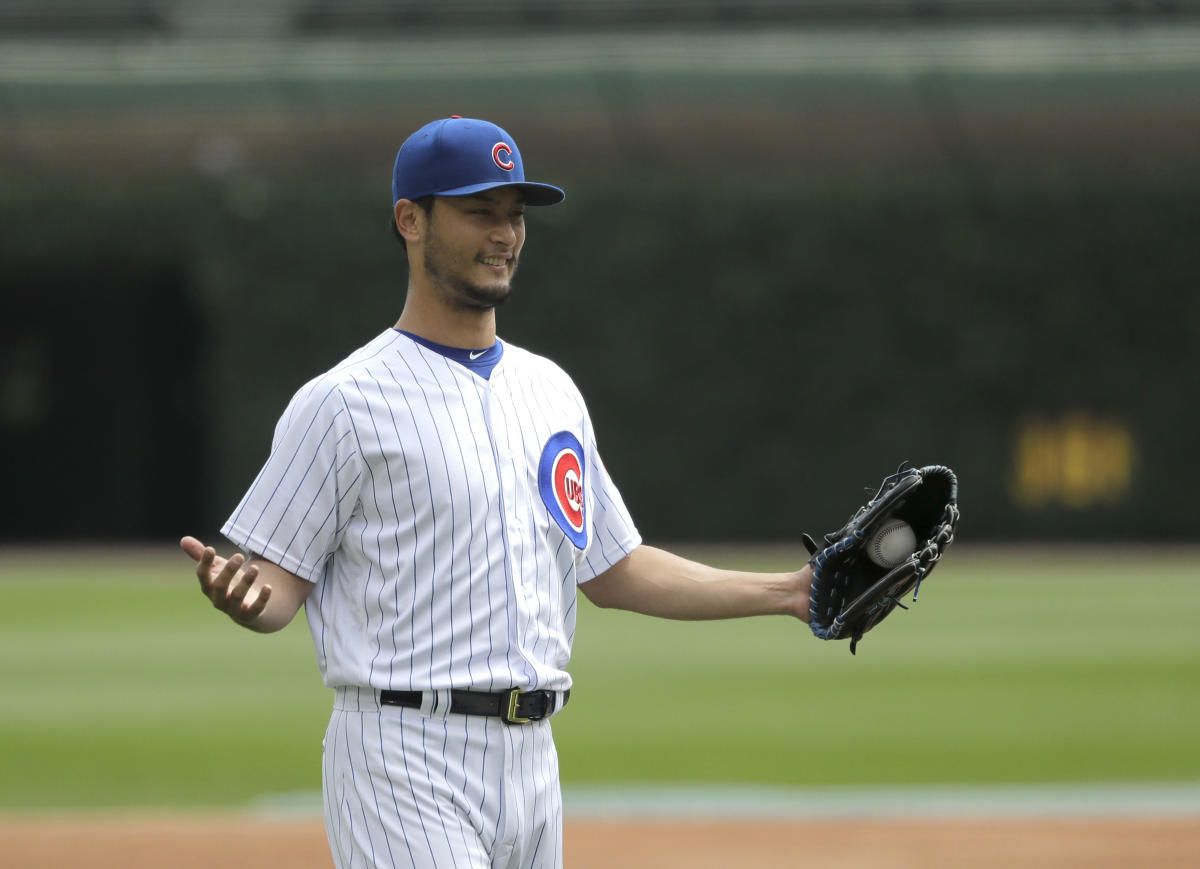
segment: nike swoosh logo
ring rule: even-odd
[[[473,351],[469,351],[469,357],[471,360],[475,360],[486,353],[488,351],[487,350]]]

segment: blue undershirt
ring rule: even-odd
[[[486,381],[503,355],[503,344],[497,339],[491,347],[484,349],[467,349],[451,347],[437,343],[401,329],[394,330],[427,348],[467,368]]]

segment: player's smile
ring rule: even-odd
[[[429,221],[424,258],[425,272],[454,305],[478,309],[493,308],[507,300],[525,237],[523,196],[518,189],[499,188],[470,196],[439,198]]]
[[[488,256],[484,257],[480,257],[480,262],[492,269],[498,272],[506,272],[512,259],[510,256]]]

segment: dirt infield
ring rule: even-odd
[[[1200,821],[1192,817],[1175,819],[968,820],[915,820],[693,821],[643,822],[572,820],[566,826],[566,866],[570,869],[684,869],[760,869],[764,867],[821,867],[827,869],[958,869],[962,867],[1044,869],[1111,869],[1147,866],[1200,867]],[[47,869],[65,867],[144,869],[199,869],[285,866],[291,869],[331,869],[323,828],[319,820],[262,820],[218,816],[152,817],[62,817],[0,818],[0,862],[14,869]]]

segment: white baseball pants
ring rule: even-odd
[[[444,713],[380,705],[373,690],[340,687],[324,742],[323,793],[326,828],[336,869],[452,869],[558,869],[562,864],[562,807],[557,755],[549,720],[509,726],[498,718]]]

